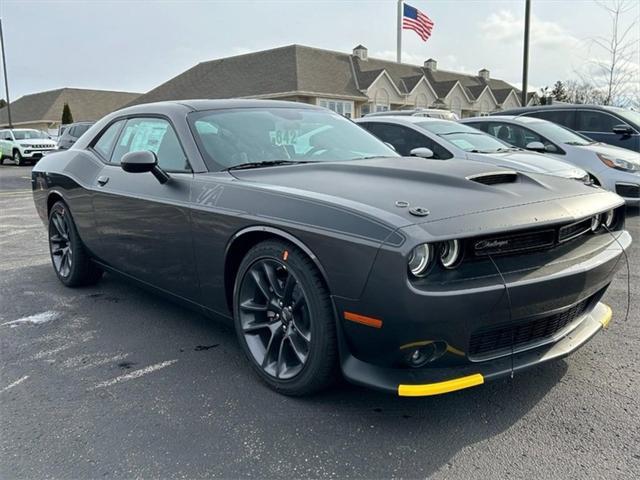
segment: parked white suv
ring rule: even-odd
[[[34,163],[38,160],[45,154],[56,149],[56,142],[50,139],[47,134],[41,131],[33,129],[6,129],[0,131],[0,164],[3,164],[6,157],[11,158],[17,165],[21,166],[27,161],[31,161]]]

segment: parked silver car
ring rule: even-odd
[[[519,116],[492,116],[466,119],[462,122],[479,129],[515,146],[530,150],[544,152],[548,156],[564,160],[587,171],[595,183],[610,191],[614,191],[624,198],[628,205],[640,205],[640,153],[627,149],[597,142],[567,128],[542,119]]]
[[[397,152],[404,156],[417,156],[444,160],[453,158],[474,160],[529,173],[543,173],[587,182],[589,178],[587,172],[575,166],[548,156],[516,148],[474,128],[457,122],[447,120],[408,116],[378,116],[357,119],[354,121],[395,148]]]

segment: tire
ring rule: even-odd
[[[243,350],[253,368],[260,378],[276,391],[286,395],[299,396],[319,391],[329,386],[338,376],[338,360],[335,318],[328,291],[321,275],[311,260],[297,247],[285,241],[270,240],[259,243],[249,250],[240,265],[235,281],[233,299],[234,322],[237,335]]]
[[[22,166],[24,165],[24,161],[22,156],[20,152],[17,150],[15,150],[13,154],[13,159],[16,165],[18,166]]]
[[[55,272],[61,282],[68,287],[75,287],[95,284],[102,276],[103,272],[99,267],[92,263],[88,254],[78,235],[77,231],[69,210],[64,202],[58,201],[52,207],[50,211],[48,225],[49,247],[52,263]]]

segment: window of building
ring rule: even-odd
[[[319,99],[318,104],[322,107],[327,108],[348,118],[352,118],[354,109],[354,103],[350,101],[344,101],[329,99]]]
[[[111,158],[111,163],[120,163],[121,159],[126,153],[147,150],[155,153],[158,159],[158,165],[162,168],[169,171],[189,171],[190,169],[175,132],[167,120],[156,118],[134,118],[128,120],[118,139],[118,141]]]

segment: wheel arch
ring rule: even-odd
[[[226,303],[231,313],[233,310],[233,292],[235,281],[239,266],[247,252],[255,245],[263,241],[272,239],[288,241],[302,250],[312,261],[320,273],[326,288],[330,292],[329,284],[327,275],[317,256],[313,252],[306,244],[292,234],[277,228],[266,226],[252,226],[243,229],[236,233],[229,241],[225,250],[224,265],[224,282]]]
[[[47,208],[46,212],[48,217],[53,206],[57,201],[62,201],[66,203],[65,199],[64,198],[60,193],[56,191],[51,191],[47,197]]]

